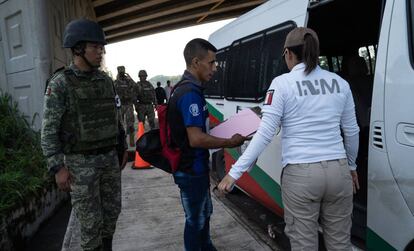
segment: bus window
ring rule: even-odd
[[[363,57],[366,62],[367,66],[367,67],[369,70],[369,75],[373,75],[376,58],[375,49],[373,45],[368,46],[359,48],[358,53],[360,57]]]
[[[340,64],[341,66],[342,56],[334,56],[336,57],[332,57],[332,69],[335,73],[339,73],[341,71]]]
[[[409,47],[410,49],[410,57],[412,66],[414,69],[414,2],[412,1],[407,1],[409,10],[409,13],[411,13],[411,15],[408,15],[409,21],[408,19],[408,23],[409,29],[408,36],[410,43]]]
[[[328,59],[326,56],[319,56],[319,66],[324,69],[327,70],[329,70],[329,66]]]
[[[265,40],[262,52],[263,54],[263,65],[264,67],[261,79],[258,88],[259,93],[262,95],[266,92],[272,81],[276,77],[280,75],[289,71],[285,62],[284,57],[282,57],[283,47],[285,39],[287,35],[295,26],[293,23],[288,23],[287,25],[279,26],[266,32]]]
[[[225,48],[220,50],[216,53],[217,67],[217,71],[209,82],[205,85],[204,86],[205,88],[204,93],[206,97],[213,98],[223,98],[224,94],[225,79],[226,63],[226,59],[228,51],[228,48]]]
[[[295,27],[294,23],[289,22],[252,35],[242,39],[233,43],[230,49],[227,72],[228,76],[226,78],[227,83],[225,87],[225,97],[230,100],[240,100],[258,102],[263,100],[265,93],[273,78],[288,71],[287,67],[281,55],[285,38],[289,31]]]
[[[236,99],[255,100],[257,96],[257,83],[259,82],[259,78],[261,62],[261,51],[263,36],[263,34],[252,36],[233,44],[230,50],[230,62],[227,80],[229,82],[225,87],[225,94],[226,98],[236,100]]]

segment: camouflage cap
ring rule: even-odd
[[[305,37],[306,35],[310,35],[316,40],[318,48],[319,46],[319,40],[317,35],[316,32],[309,28],[301,27],[296,27],[296,28],[289,32],[287,36],[285,41],[284,48],[294,47],[297,46],[304,45],[305,41]]]
[[[138,76],[147,76],[147,74],[145,70],[140,70],[138,74]]]

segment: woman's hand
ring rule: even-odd
[[[233,188],[236,181],[234,178],[232,178],[228,173],[222,180],[218,186],[218,188],[220,192],[226,193],[230,192]]]
[[[351,174],[353,183],[353,193],[356,194],[357,190],[361,189],[360,188],[359,184],[358,175],[356,170],[352,170],[351,172],[350,170]]]

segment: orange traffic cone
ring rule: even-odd
[[[139,154],[138,151],[136,151],[135,156],[135,161],[133,166],[131,167],[134,169],[140,169],[149,168],[151,165],[142,159]],[[138,127],[138,128],[136,136],[137,140],[144,134],[144,130],[145,131],[143,122],[139,122]]]

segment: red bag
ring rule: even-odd
[[[181,155],[181,151],[179,148],[175,147],[171,147],[171,133],[170,128],[167,122],[167,112],[168,106],[164,104],[162,105],[158,105],[156,109],[157,109],[158,118],[159,122],[160,134],[160,139],[162,150],[161,154],[168,160],[170,165],[171,171],[171,173],[175,173],[178,169]]]
[[[158,105],[156,109],[157,111],[159,123],[159,129],[154,129],[142,135],[138,141],[137,140],[136,149],[142,159],[149,163],[153,166],[161,169],[169,173],[175,173],[179,168],[181,157],[181,152],[180,148],[172,145],[171,135],[171,131],[167,121],[168,120],[167,116],[168,104],[161,104],[163,105]],[[189,83],[190,81],[182,80],[173,88],[172,93],[173,95],[175,88],[185,83]],[[184,94],[184,92],[180,94]]]

